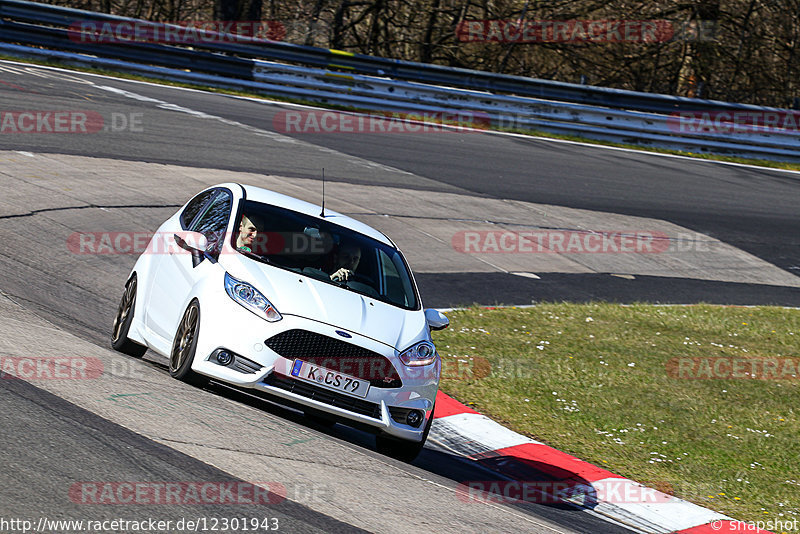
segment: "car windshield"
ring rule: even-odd
[[[371,297],[405,309],[417,309],[416,292],[407,266],[400,252],[394,248],[350,229],[297,212],[253,201],[245,201],[239,213],[236,229],[232,238],[233,246],[241,253],[252,259],[285,269]]]

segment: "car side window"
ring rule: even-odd
[[[208,241],[208,245],[207,252],[216,258],[219,254],[231,213],[232,203],[231,194],[224,190],[215,192],[219,195],[210,202],[205,208],[203,213],[196,218],[190,229],[190,230],[204,234]]]
[[[195,217],[211,197],[218,193],[218,190],[213,189],[211,190],[205,191],[199,194],[187,204],[180,218],[181,222],[181,226],[185,229],[188,229]]]
[[[392,258],[382,250],[379,250],[381,277],[384,284],[384,292],[389,301],[396,305],[408,307],[412,307],[416,304],[413,298],[414,292],[411,282],[403,268],[398,269],[402,264],[399,255],[395,254]]]

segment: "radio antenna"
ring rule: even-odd
[[[325,216],[325,177],[324,168],[322,168],[322,207],[320,215],[323,219]]]

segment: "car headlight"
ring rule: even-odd
[[[400,353],[399,357],[404,364],[408,366],[423,366],[428,365],[434,362],[437,356],[435,347],[430,341],[422,341]]]
[[[229,296],[235,301],[257,315],[271,322],[275,322],[282,319],[281,315],[268,299],[261,294],[257,289],[250,284],[237,279],[225,272],[225,289]]]

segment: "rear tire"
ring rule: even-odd
[[[178,326],[170,355],[169,368],[170,375],[174,378],[193,385],[201,387],[209,383],[207,378],[194,372],[191,368],[196,352],[200,321],[200,310],[197,300],[193,300],[187,308]]]
[[[432,425],[433,419],[433,408],[430,417],[426,424],[421,441],[415,442],[397,438],[383,434],[376,435],[376,449],[381,453],[396,459],[409,463],[413,461],[423,449]]]
[[[135,274],[128,280],[125,287],[125,291],[121,299],[114,321],[112,329],[111,344],[112,348],[125,354],[135,357],[142,357],[148,348],[127,338],[134,315],[137,290],[137,278]]]

